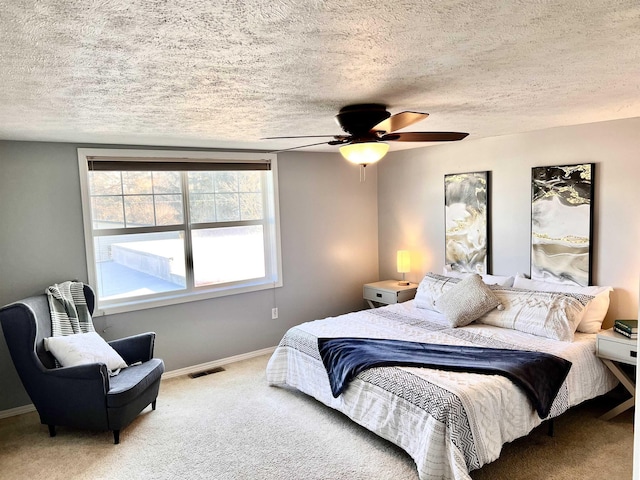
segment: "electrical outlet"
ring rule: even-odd
[[[275,307],[273,308],[272,309],[272,319],[277,319],[278,317],[278,309],[279,308]]]

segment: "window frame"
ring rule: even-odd
[[[94,315],[112,314],[171,305],[275,288],[283,285],[282,276],[277,158],[275,154],[239,152],[127,149],[97,148],[77,148],[79,167],[85,248],[89,283],[97,286],[97,271],[96,264],[93,222],[89,186],[89,161],[113,161],[118,162],[145,161],[157,163],[167,162],[210,163],[270,163],[270,179],[264,183],[266,188],[264,225],[268,228],[264,231],[265,278],[237,281],[224,284],[201,286],[189,285],[193,280],[193,265],[187,262],[186,289],[175,292],[166,292],[150,297],[129,297],[120,302],[112,300],[104,303],[97,297]],[[204,228],[202,223],[197,223],[191,226],[185,217],[182,226],[192,232]],[[183,188],[182,194],[183,202],[188,203],[189,192]],[[149,227],[150,232],[160,231],[167,228],[163,226]],[[192,255],[191,245],[185,245],[185,255]]]

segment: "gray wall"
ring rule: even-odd
[[[530,222],[530,173],[533,166],[596,162],[594,283],[615,287],[607,323],[621,317],[637,318],[640,263],[640,218],[638,214],[640,170],[640,119],[636,118],[447,144],[390,153],[377,167],[367,167],[367,182],[359,183],[358,170],[335,154],[289,153],[280,155],[279,176],[284,288],[96,318],[95,324],[107,339],[150,330],[158,332],[157,351],[170,371],[276,345],[285,330],[297,323],[362,308],[361,284],[381,278],[395,278],[395,250],[408,248],[412,254],[412,271],[407,278],[418,282],[426,272],[442,270],[444,254],[444,173],[490,170],[492,174],[492,206],[493,274],[529,272]],[[73,278],[87,281],[76,152],[77,145],[24,142],[0,142],[0,305],[44,290],[49,284]],[[29,403],[11,363],[4,340],[0,337],[0,411]],[[280,319],[270,320],[271,306],[279,307]]]
[[[278,156],[283,274],[284,286],[280,288],[128,313],[94,318],[95,326],[107,340],[146,331],[157,332],[156,355],[164,359],[169,371],[275,346],[288,328],[301,322],[363,308],[362,283],[378,280],[377,209],[377,183],[375,167],[368,167],[367,182],[359,183],[359,170],[336,154],[285,153]],[[0,306],[42,291],[49,285],[69,279],[87,280],[76,147],[84,145],[0,141]],[[0,336],[0,411],[30,403],[14,370],[3,336]],[[271,320],[271,309],[275,305],[279,310],[279,319]]]
[[[395,270],[395,254],[397,249],[410,249],[412,256],[412,272],[406,277],[417,283],[427,271],[441,272],[444,261],[444,174],[491,170],[492,228],[492,273],[506,275],[530,271],[531,167],[595,162],[594,267],[593,284],[614,286],[610,308],[605,325],[610,325],[615,318],[638,318],[638,276],[640,272],[640,215],[638,211],[640,204],[640,118],[623,120],[551,129],[523,134],[437,145],[417,150],[404,150],[378,163],[379,259],[381,279],[397,277]]]

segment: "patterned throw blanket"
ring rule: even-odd
[[[66,281],[60,284],[55,284],[48,287],[45,291],[48,297],[48,301],[50,309],[52,326],[52,336],[63,336],[82,333],[95,332],[84,294],[83,287],[83,283],[79,282]]]
[[[385,366],[429,367],[438,369],[505,376],[522,389],[532,403],[540,418],[545,418],[549,415],[552,404],[571,368],[572,362],[556,356],[542,352],[461,346],[429,344],[396,340],[357,338],[318,338],[319,351],[328,374],[333,396],[337,398],[344,390],[352,379],[361,372],[370,368]]]

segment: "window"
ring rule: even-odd
[[[86,247],[90,280],[96,291],[98,310],[109,313],[157,306],[281,286],[276,159],[275,155],[214,152],[78,149],[82,192]]]

